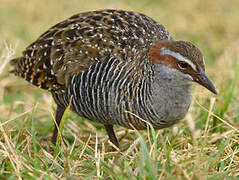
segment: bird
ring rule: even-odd
[[[70,106],[71,111],[84,118],[103,124],[110,140],[116,147],[120,148],[119,142],[114,131],[114,124],[130,129],[144,130],[149,124],[156,129],[162,129],[173,125],[183,119],[187,113],[191,102],[192,86],[197,83],[217,95],[217,90],[206,74],[204,58],[200,50],[190,42],[181,40],[175,40],[169,33],[165,27],[146,15],[137,12],[112,9],[98,10],[78,13],[50,28],[24,50],[21,57],[12,59],[10,63],[13,68],[12,73],[24,79],[34,85],[50,92],[56,104],[55,127],[50,141],[55,145],[61,119],[66,108]]]

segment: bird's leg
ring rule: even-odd
[[[56,143],[58,131],[62,117],[64,113],[65,109],[64,107],[57,105],[56,113],[55,117],[55,121],[56,120],[54,129],[51,141],[55,146],[56,144]]]
[[[113,125],[104,125],[110,140],[117,148],[120,148],[119,143],[113,129]]]

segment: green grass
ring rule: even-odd
[[[239,175],[239,89],[238,77],[239,67],[239,25],[238,21],[239,13],[239,0],[226,1],[220,0],[177,0],[173,1],[163,0],[124,0],[120,1],[110,0],[88,1],[43,0],[39,1],[15,0],[1,0],[0,13],[0,115],[0,179],[120,179],[208,179],[212,180],[225,179],[238,179]],[[172,127],[161,130],[155,130],[149,127],[148,130],[142,131],[128,130],[121,127],[115,127],[116,133],[120,140],[121,152],[112,152],[106,133],[102,125],[83,119],[68,111],[64,115],[64,122],[60,127],[61,135],[58,140],[54,156],[49,152],[50,142],[45,141],[41,138],[50,137],[53,130],[55,105],[49,93],[34,87],[23,80],[9,74],[10,67],[7,63],[12,58],[17,56],[42,33],[51,26],[75,13],[84,11],[105,8],[114,8],[132,10],[144,13],[165,25],[175,39],[181,39],[190,41],[200,48],[205,56],[207,73],[216,85],[219,93],[216,97],[206,90],[198,86],[194,88],[192,102],[189,112],[183,121]]]

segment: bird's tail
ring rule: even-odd
[[[16,75],[24,78],[24,76],[23,76],[26,69],[25,68],[25,58],[23,57],[18,57],[20,58],[15,58],[11,60],[10,61],[10,65],[14,68],[9,72],[14,74]]]

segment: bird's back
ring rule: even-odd
[[[72,75],[82,72],[98,62],[103,61],[109,56],[114,57],[121,61],[132,61],[132,64],[138,66],[139,71],[151,46],[157,41],[167,39],[171,39],[170,35],[164,27],[156,22],[152,19],[142,14],[128,11],[116,10],[100,10],[98,11],[88,12],[77,14],[64,21],[57,24],[44,33],[23,52],[23,56],[12,60],[11,63],[14,67],[12,72],[30,82],[35,86],[55,92],[63,92],[68,82]]]

